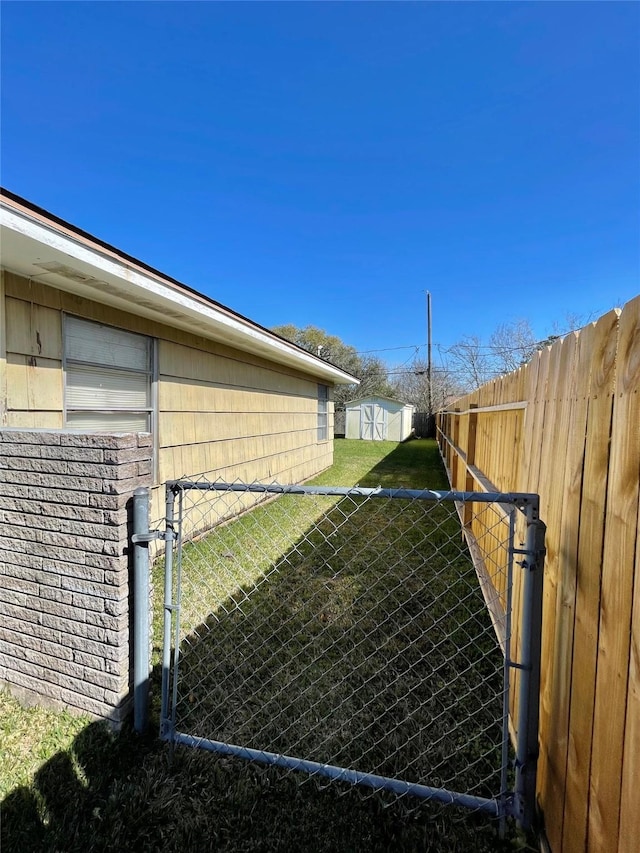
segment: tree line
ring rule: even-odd
[[[521,319],[502,324],[495,329],[486,343],[477,335],[466,335],[450,347],[438,350],[438,364],[433,364],[431,373],[432,407],[436,411],[495,377],[508,373],[527,363],[535,352],[582,323],[577,317],[568,317],[564,327],[556,327],[553,334],[542,340],[536,340],[529,320]],[[337,408],[342,408],[345,403],[357,397],[376,395],[386,396],[414,404],[418,411],[429,412],[429,373],[426,359],[416,354],[403,364],[390,366],[375,355],[358,353],[356,349],[340,339],[315,326],[298,327],[292,324],[272,327],[273,332],[361,380],[359,385],[336,386],[334,399]]]
[[[372,395],[395,396],[394,385],[389,381],[388,368],[381,359],[374,356],[358,354],[355,348],[344,343],[339,337],[331,335],[319,328],[312,326],[301,328],[289,324],[273,327],[272,331],[295,344],[354,376],[360,380],[360,385],[350,385],[336,386],[334,399],[336,406],[341,407],[356,396],[360,397]]]

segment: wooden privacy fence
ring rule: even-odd
[[[412,427],[416,437],[423,438],[431,438],[435,436],[435,419],[434,415],[428,412],[414,412],[412,422]]]
[[[640,536],[639,532],[640,434],[640,296],[536,354],[529,364],[456,401],[455,408],[438,414],[438,438],[454,489],[537,492],[541,500],[541,517],[547,526],[542,648],[538,801],[552,853],[636,853],[640,837]],[[497,593],[505,596],[503,566],[487,566]],[[474,537],[483,552],[483,529],[473,529]],[[515,570],[513,596],[519,596],[519,574]],[[519,625],[511,626],[516,649],[519,641]],[[509,707],[515,720],[513,697]]]

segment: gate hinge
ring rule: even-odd
[[[146,533],[137,533],[132,535],[131,540],[133,544],[148,544],[152,541],[159,539],[163,539],[165,535],[162,531],[150,531]]]
[[[531,671],[532,669],[531,665],[527,665],[511,660],[507,660],[507,665],[508,667],[524,671]]]

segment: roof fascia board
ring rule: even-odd
[[[156,303],[159,313],[169,309],[183,313],[186,318],[199,319],[198,333],[206,334],[202,321],[210,328],[210,337],[216,340],[216,331],[224,333],[225,342],[231,340],[239,347],[251,346],[262,355],[337,384],[358,384],[359,380],[347,373],[241,317],[208,300],[203,296],[169,281],[163,281],[162,277],[136,268],[130,263],[119,259],[116,255],[93,246],[84,237],[79,239],[68,233],[63,233],[52,223],[43,222],[41,217],[35,218],[26,211],[14,209],[14,203],[2,198],[2,225],[26,237],[91,267],[101,274],[114,277],[127,285],[130,297],[131,313],[136,313],[136,295]],[[87,284],[84,289],[88,298],[99,301],[101,296]],[[170,322],[166,316],[164,322]]]

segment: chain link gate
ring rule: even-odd
[[[533,818],[535,803],[544,525],[539,521],[537,495],[269,485],[184,480],[167,483],[161,737],[173,744],[184,744],[378,791],[479,810],[502,820],[511,815],[527,828]]]

